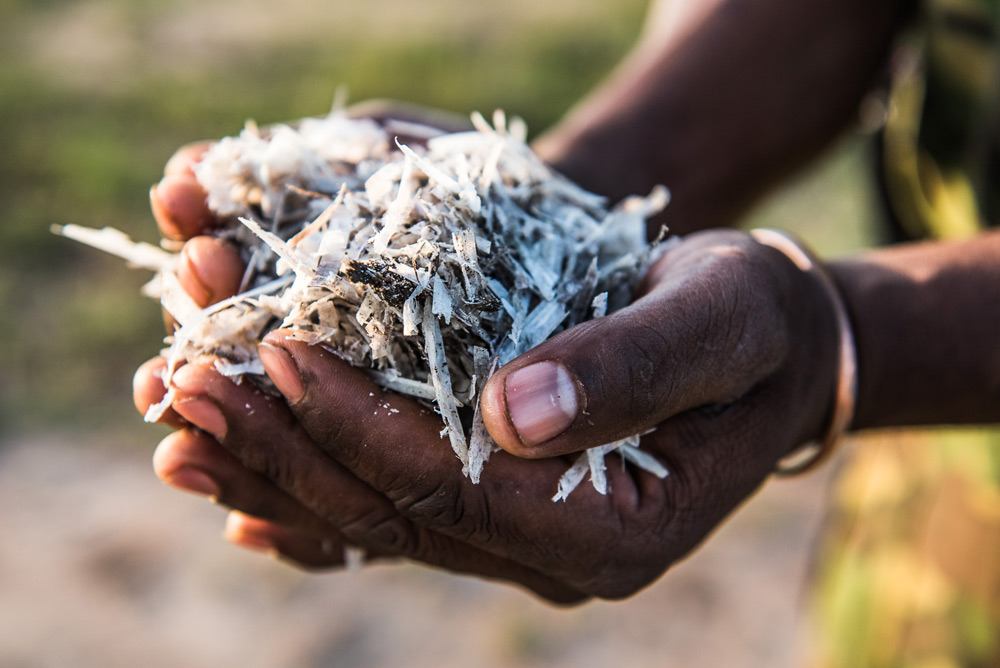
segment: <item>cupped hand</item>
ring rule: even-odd
[[[493,455],[478,486],[463,478],[436,415],[407,399],[379,390],[363,371],[351,367],[327,351],[271,334],[261,349],[261,359],[287,404],[221,378],[209,366],[188,365],[175,376],[178,414],[209,433],[229,459],[199,462],[212,491],[237,509],[238,485],[271,484],[246,512],[272,522],[258,537],[276,550],[306,563],[279,543],[280,529],[291,531],[320,553],[316,545],[360,545],[378,558],[399,556],[458,571],[517,582],[554,601],[571,602],[591,596],[614,598],[635,593],[688,553],[765,480],[781,457],[822,431],[832,399],[836,351],[834,315],[821,286],[778,252],[734,231],[717,231],[692,236],[665,253],[646,278],[638,299],[630,308],[564,332],[501,369],[489,382],[481,400],[488,429],[505,451]],[[603,496],[584,484],[563,504],[549,501],[570,460],[562,455],[650,429],[641,446],[671,470],[666,479],[613,464],[608,467],[610,494]]]
[[[298,500],[281,492],[272,481],[247,469],[241,462],[230,455],[205,431],[190,428],[191,423],[171,408],[159,420],[179,429],[159,445],[154,456],[154,469],[159,477],[175,488],[209,496],[230,509],[224,536],[233,543],[250,549],[267,551],[305,568],[343,566],[346,544],[343,534],[303,506]],[[206,195],[194,175],[193,167],[212,143],[201,142],[181,148],[167,163],[163,179],[150,190],[151,208],[164,238],[182,243],[178,277],[182,286],[199,306],[207,306],[236,293],[244,268],[236,249],[210,234],[220,223],[206,206]],[[375,101],[350,109],[349,114],[384,121],[395,119],[437,126],[452,131],[464,130],[469,123],[452,116],[387,101]],[[162,358],[153,358],[139,368],[134,379],[134,401],[141,414],[166,394],[161,377],[166,364]],[[578,593],[562,591],[533,574],[520,574],[524,569],[517,566],[504,569],[509,575],[554,600],[577,600]],[[490,557],[474,559],[476,566],[461,567],[460,563],[448,562],[449,568],[489,576],[495,568]],[[383,558],[377,549],[367,549],[367,558]]]
[[[175,488],[208,496],[230,510],[223,533],[230,542],[252,550],[272,552],[301,567],[317,568],[343,565],[346,544],[341,534],[306,508],[297,500],[283,493],[268,479],[254,473],[223,449],[213,437],[201,430],[191,428],[191,423],[171,408],[159,420],[179,430],[159,443],[153,458],[154,470],[163,481]],[[161,233],[166,239],[182,243],[177,273],[181,285],[197,304],[204,307],[230,297],[237,292],[244,268],[237,249],[210,234],[221,223],[208,208],[206,194],[194,175],[193,166],[211,146],[211,142],[198,142],[181,148],[167,162],[162,180],[150,190],[151,208]],[[145,414],[150,406],[161,401],[166,391],[161,378],[167,362],[158,357],[148,361],[137,370],[134,380],[134,401],[140,413]]]

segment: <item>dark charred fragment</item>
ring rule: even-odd
[[[366,285],[375,291],[380,298],[391,306],[401,309],[415,288],[414,283],[391,270],[395,264],[382,258],[364,261],[349,260],[344,263],[344,267],[339,273],[347,278],[353,283]]]
[[[470,306],[484,312],[494,312],[499,310],[502,306],[501,302],[488,288],[481,291],[476,300],[465,302]]]
[[[268,319],[256,334],[256,340],[262,340],[266,334],[280,327],[282,320],[276,317],[273,317]]]

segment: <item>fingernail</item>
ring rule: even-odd
[[[290,355],[285,349],[267,343],[263,343],[258,346],[258,355],[268,375],[277,388],[291,404],[297,402],[304,393],[304,387],[297,367]]]
[[[182,147],[176,151],[174,155],[168,160],[164,168],[164,175],[175,175],[175,174],[195,177],[194,167],[202,158],[210,146],[204,142],[197,142]]]
[[[165,482],[171,486],[179,489],[210,497],[218,497],[220,493],[220,488],[212,478],[202,471],[186,466],[182,466],[171,473],[165,478]]]
[[[505,380],[505,393],[509,418],[524,445],[534,445],[550,439],[564,432],[576,419],[579,409],[576,384],[567,370],[556,362],[544,361],[513,371]]]
[[[181,252],[181,260],[183,264],[182,271],[177,272],[183,277],[183,286],[185,290],[189,295],[199,306],[204,307],[209,305],[212,301],[212,294],[197,270],[197,266],[192,260],[190,255],[189,246],[185,245]]]
[[[258,552],[273,552],[276,548],[275,544],[267,537],[253,531],[244,520],[245,516],[234,511],[228,514],[223,534],[226,540],[236,545]]]
[[[218,407],[208,399],[202,398],[191,398],[173,402],[173,409],[191,423],[221,440],[225,437],[227,427],[224,415]]]
[[[181,252],[181,262],[178,269],[178,278],[186,290],[200,305],[205,306],[236,294],[239,289],[245,268],[236,247],[223,240],[208,236],[196,236],[185,243]]]
[[[175,174],[164,176],[160,182],[152,187],[150,193],[151,208],[164,233],[176,239],[188,238],[197,235],[212,224],[212,214],[208,207],[205,193],[195,177]]]
[[[159,193],[159,187],[158,184],[151,186],[149,194],[151,209],[165,236],[175,239],[181,238],[182,234],[173,217],[171,212],[167,207]]]

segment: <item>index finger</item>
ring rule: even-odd
[[[198,235],[218,225],[218,220],[208,206],[206,193],[194,175],[193,167],[211,145],[208,141],[181,147],[167,163],[164,172],[164,177],[150,189],[150,203],[152,211],[163,236],[175,240],[186,240]]]

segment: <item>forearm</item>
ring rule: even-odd
[[[674,196],[665,220],[676,233],[730,224],[767,188],[816,153],[854,116],[859,100],[868,89],[905,14],[906,0],[847,0],[801,3],[796,0],[717,0],[717,7],[703,16],[694,13],[687,22],[648,37],[628,62],[605,84],[535,145],[541,156],[586,187],[615,199],[647,191],[659,182],[669,186]]]
[[[833,262],[830,266],[850,312],[858,348],[859,390],[854,428],[936,424],[974,424],[1000,421],[1000,232],[991,232],[963,242],[912,244],[871,252],[851,260]]]

